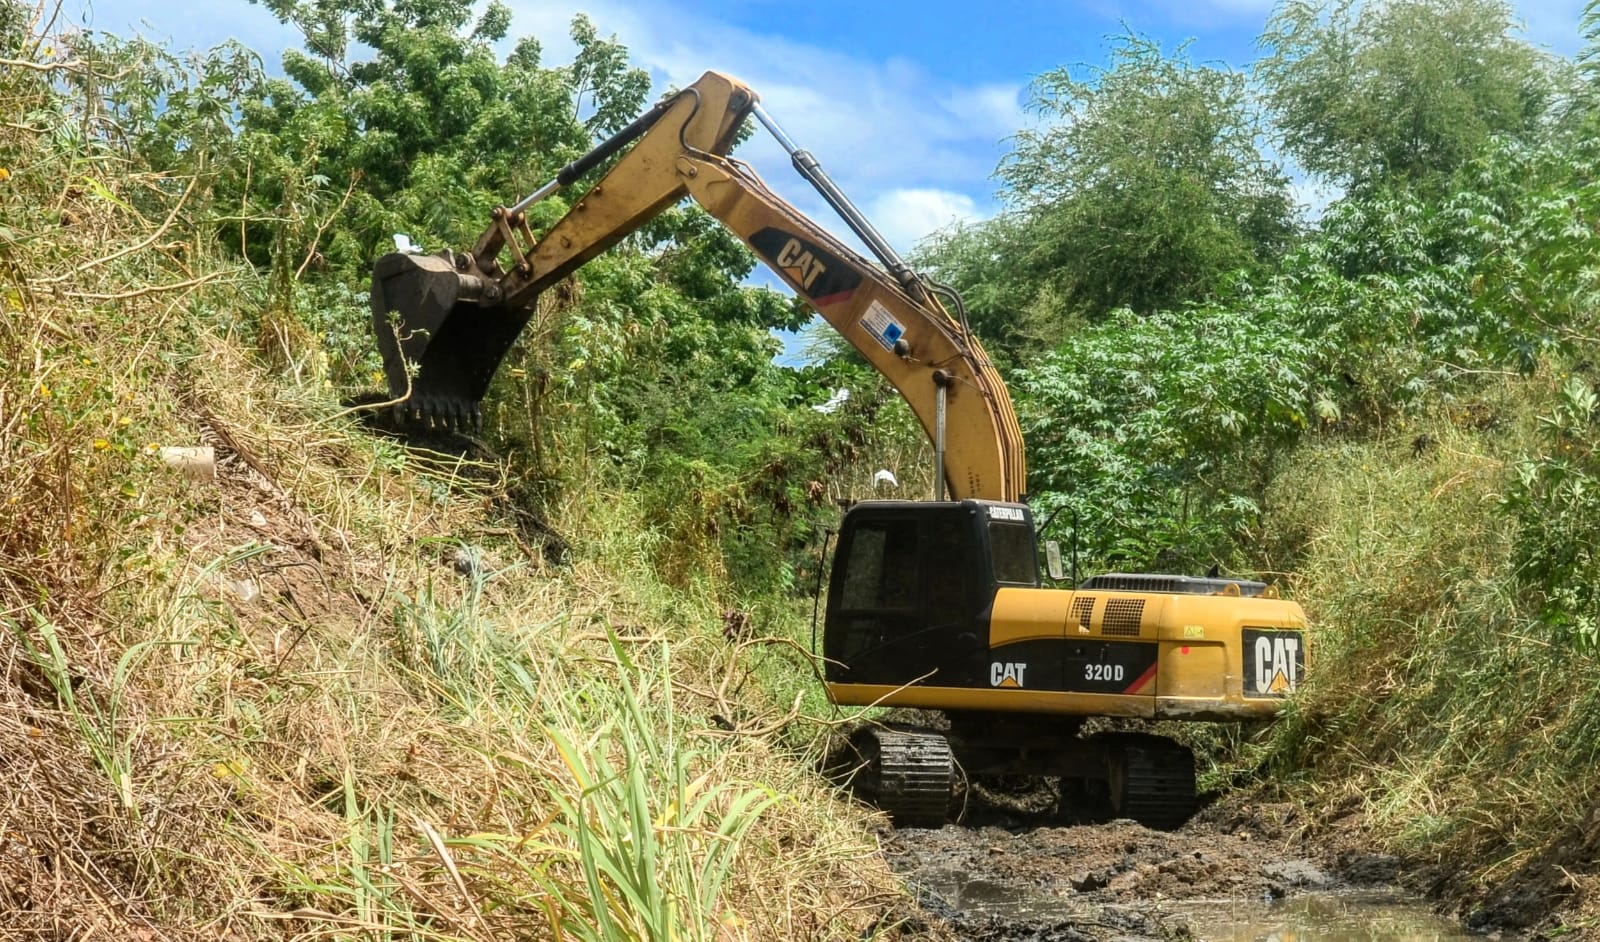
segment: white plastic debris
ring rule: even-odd
[[[196,446],[190,447],[166,446],[159,449],[160,458],[167,465],[177,470],[189,480],[199,482],[212,482],[215,477],[215,452],[212,446]]]
[[[875,474],[873,480],[875,486],[881,486],[898,487],[898,482],[894,474],[890,471],[886,469],[880,469]]]
[[[394,233],[393,240],[396,251],[405,254],[423,254],[422,247],[412,242],[408,234],[402,233]]]
[[[840,388],[835,391],[826,403],[811,406],[815,411],[825,414],[835,413],[843,404],[849,400],[851,394],[849,388]]]

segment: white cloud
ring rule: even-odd
[[[1022,104],[1023,87],[1019,84],[1005,83],[957,89],[948,94],[942,104],[945,110],[958,119],[966,121],[973,134],[991,134],[999,138],[1009,137],[1031,120]]]
[[[973,197],[958,192],[928,188],[906,188],[886,191],[874,198],[867,213],[891,245],[903,253],[907,252],[919,241],[930,234],[958,222],[972,222],[984,217]]]
[[[688,85],[709,69],[727,72],[749,83],[790,136],[813,154],[859,206],[872,207],[891,190],[941,190],[956,194],[986,194],[993,188],[989,177],[1004,150],[1003,140],[1021,125],[1018,84],[964,86],[946,80],[905,58],[869,61],[828,49],[701,18],[687,31],[678,9],[628,0],[590,0],[582,6],[604,36],[615,33],[637,63],[650,70],[659,87]],[[821,217],[827,209],[794,174],[784,153],[762,132],[739,150],[775,189],[807,213]],[[515,14],[513,34],[534,34],[544,41],[550,63],[563,61],[573,53],[565,33],[576,6],[524,0],[511,0]],[[819,218],[828,228],[838,230],[831,218]]]

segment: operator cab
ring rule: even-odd
[[[942,686],[988,685],[990,611],[1000,586],[1036,587],[1040,585],[1034,530],[1026,505],[964,499],[959,502],[868,501],[852,505],[843,518],[828,594],[824,631],[827,682],[849,684],[904,685],[937,671]]]

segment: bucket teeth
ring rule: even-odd
[[[470,433],[480,431],[482,427],[482,412],[479,404],[448,396],[424,395],[414,393],[411,398],[397,406],[395,414],[400,423],[421,430],[453,431]]]

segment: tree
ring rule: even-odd
[[[1555,91],[1550,64],[1542,54],[1512,35],[1517,25],[1505,0],[1395,0],[1378,3],[1355,0],[1287,0],[1276,9],[1258,43],[1269,53],[1255,67],[1286,148],[1307,170],[1350,188],[1388,182],[1437,187],[1497,134],[1526,139],[1536,135]]]
[[[1009,209],[1002,220],[936,242],[925,255],[938,271],[969,290],[992,281],[1005,287],[976,303],[979,321],[1010,321],[1013,332],[1054,340],[1075,320],[1096,320],[1124,306],[1144,315],[1212,297],[1238,271],[1258,271],[1271,265],[1294,235],[1294,212],[1283,173],[1260,154],[1244,75],[1191,62],[1184,46],[1168,57],[1154,41],[1130,33],[1115,42],[1109,66],[1080,79],[1065,67],[1043,73],[1032,86],[1030,104],[1042,126],[1020,131],[997,173]],[[1020,303],[1023,311],[992,311],[990,303]],[[963,274],[983,275],[970,283]]]
[[[1081,81],[1064,68],[1044,73],[1033,85],[1031,106],[1046,126],[1018,132],[1015,148],[998,169],[1007,200],[1029,216],[1025,231],[1031,267],[1059,292],[1061,303],[1073,312],[1095,317],[1122,305],[1141,313],[1178,306],[1212,295],[1232,272],[1266,266],[1283,251],[1293,231],[1291,203],[1284,174],[1260,154],[1244,75],[1229,70],[1191,63],[1183,46],[1169,58],[1154,41],[1130,33],[1113,46],[1110,66]]]
[[[508,8],[493,2],[475,18],[470,0],[387,3],[376,0],[264,0],[270,10],[302,31],[306,47],[284,54],[285,79],[266,80],[241,104],[243,145],[254,161],[251,196],[266,206],[285,203],[297,181],[320,176],[341,192],[355,179],[361,181],[328,241],[351,237],[345,261],[361,264],[396,231],[406,231],[425,244],[461,242],[477,235],[493,206],[532,190],[591,145],[591,133],[612,131],[644,107],[650,84],[646,72],[626,66],[626,50],[616,40],[603,38],[585,16],[574,18],[571,32],[579,52],[571,66],[544,68],[537,39],[523,38],[502,62],[493,45],[505,39],[511,21]]]
[[[1089,570],[1167,568],[1197,572],[1214,563],[1238,564],[1258,527],[1266,488],[1277,456],[1316,420],[1317,398],[1312,375],[1314,349],[1283,321],[1280,299],[1269,296],[1248,300],[1236,311],[1217,305],[1140,317],[1126,311],[1072,335],[1058,348],[1015,374],[1011,384],[1031,459],[1030,488],[1040,508],[1069,509],[1076,526],[1075,544]]]

